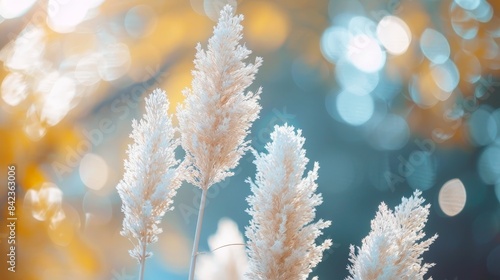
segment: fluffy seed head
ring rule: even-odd
[[[167,114],[169,104],[164,91],[157,89],[146,99],[146,112],[140,121],[133,120],[132,126],[133,130],[130,136],[135,142],[127,148],[128,158],[125,162],[125,171],[124,176],[117,187],[118,192],[122,201],[122,211],[125,215],[121,234],[129,239],[134,245],[134,249],[129,251],[130,255],[139,261],[152,255],[145,251],[146,246],[157,241],[157,235],[162,231],[158,226],[165,212],[173,209],[172,202],[181,181],[179,177],[180,172],[176,167],[179,162],[175,157],[175,150],[179,144],[175,137],[175,131],[170,118]]]
[[[423,263],[422,255],[437,238],[437,234],[425,240],[422,240],[425,236],[423,229],[428,218],[430,204],[423,206],[425,200],[420,196],[421,192],[416,190],[411,198],[403,198],[401,204],[396,207],[394,211],[390,210],[385,203],[381,203],[378,211],[371,223],[371,231],[368,236],[363,239],[361,248],[357,247],[357,255],[355,247],[351,245],[350,259],[351,265],[347,267],[351,275],[346,279],[351,280],[380,280],[384,279],[393,280],[399,279],[406,280],[415,280],[422,279],[427,272],[427,270],[435,264]]]
[[[257,170],[255,182],[248,180],[253,194],[247,198],[250,208],[246,211],[253,217],[245,232],[248,239],[248,250],[250,261],[248,275],[249,279],[301,280],[306,279],[312,270],[322,259],[323,251],[329,248],[332,244],[330,238],[319,245],[315,245],[316,238],[322,235],[322,230],[330,225],[330,221],[320,220],[314,223],[316,207],[322,203],[322,196],[316,193],[319,164],[314,162],[314,168],[303,177],[308,160],[305,155],[303,145],[305,140],[301,135],[301,131],[295,132],[293,126],[276,126],[271,136],[271,142],[266,145],[267,153],[255,154],[256,158],[255,163]]]
[[[248,58],[251,51],[239,43],[243,26],[239,23],[244,19],[242,15],[233,16],[233,8],[227,4],[221,11],[219,20],[213,35],[209,40],[206,51],[198,43],[193,74],[192,88],[182,91],[186,97],[183,105],[178,108],[177,115],[181,132],[182,146],[186,153],[185,162],[188,167],[186,180],[191,183],[203,189],[207,189],[214,184],[233,174],[230,170],[236,167],[241,157],[249,147],[245,139],[253,122],[257,118],[261,108],[258,103],[260,93],[260,89],[255,93],[245,91],[252,82],[257,71],[262,62],[262,58],[256,58],[254,64],[247,64],[243,61]]]

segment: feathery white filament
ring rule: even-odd
[[[262,59],[257,57],[254,64],[247,64],[243,61],[252,53],[243,45],[239,45],[243,28],[240,23],[243,19],[242,15],[233,16],[233,7],[226,5],[221,12],[218,24],[214,29],[214,34],[209,40],[207,51],[202,49],[199,43],[196,48],[195,69],[193,73],[192,88],[182,91],[186,98],[183,105],[178,108],[177,116],[181,133],[182,148],[187,152],[185,160],[188,166],[188,172],[187,181],[203,189],[207,189],[214,184],[233,174],[230,170],[236,167],[241,157],[248,148],[248,142],[244,141],[254,120],[258,117],[261,108],[258,102],[261,89],[254,93],[244,91],[252,82],[259,67],[262,63]]]
[[[423,241],[425,234],[423,230],[428,218],[430,204],[423,206],[425,200],[420,197],[421,191],[416,190],[410,199],[403,198],[401,204],[396,207],[394,211],[390,210],[385,203],[381,203],[378,211],[371,223],[371,231],[368,236],[363,239],[361,248],[357,247],[357,256],[355,247],[351,245],[350,250],[350,261],[352,264],[348,268],[350,275],[346,280],[415,280],[422,279],[427,272],[434,264],[424,263],[421,255],[427,250],[437,237],[437,234]]]
[[[253,217],[245,232],[248,239],[248,251],[250,259],[248,275],[249,279],[297,280],[307,279],[312,269],[321,261],[324,251],[332,245],[330,238],[317,246],[315,242],[316,238],[322,235],[322,230],[330,225],[330,221],[320,220],[314,223],[315,215],[315,207],[322,203],[322,198],[320,194],[316,194],[319,164],[315,161],[313,170],[308,172],[306,178],[302,178],[308,161],[303,146],[305,140],[301,135],[301,131],[295,132],[293,126],[276,126],[271,136],[271,142],[266,145],[267,153],[255,154],[256,158],[254,162],[257,169],[255,182],[248,180],[253,194],[247,198],[250,208],[246,211]]]
[[[125,214],[121,235],[128,238],[134,245],[134,249],[129,251],[130,255],[140,263],[153,254],[146,251],[147,245],[157,241],[157,236],[162,230],[158,226],[165,212],[173,209],[172,205],[173,199],[181,182],[176,166],[179,162],[175,157],[174,152],[180,142],[174,137],[175,131],[170,118],[167,114],[169,104],[164,91],[157,89],[146,99],[146,112],[140,121],[133,120],[132,126],[133,130],[130,136],[135,142],[127,148],[128,158],[125,162],[125,170],[124,177],[116,187],[122,201],[122,210]]]

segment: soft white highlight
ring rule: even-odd
[[[363,239],[361,248],[357,247],[357,255],[355,247],[351,245],[350,250],[351,250],[349,259],[352,264],[348,268],[350,275],[347,280],[373,280],[377,279],[400,280],[413,280],[422,279],[427,272],[427,270],[435,264],[423,263],[422,255],[434,241],[438,237],[436,235],[424,240],[425,234],[423,229],[428,219],[430,204],[423,206],[424,200],[421,196],[421,191],[416,190],[411,198],[403,198],[401,204],[393,211],[389,209],[386,204],[382,202],[376,215],[371,224],[371,231],[368,236]]]
[[[243,61],[252,53],[243,45],[239,45],[239,41],[242,37],[241,33],[243,28],[240,23],[243,19],[242,15],[233,16],[233,7],[226,5],[221,12],[218,24],[214,29],[214,34],[209,40],[207,51],[202,49],[199,43],[196,48],[195,69],[193,73],[192,88],[182,91],[186,98],[184,102],[178,109],[177,115],[181,133],[182,148],[187,152],[185,160],[188,166],[188,172],[186,179],[191,183],[203,189],[207,189],[214,184],[233,174],[230,170],[236,167],[241,157],[248,148],[248,142],[244,141],[254,120],[258,117],[261,108],[258,103],[260,92],[260,88],[256,93],[244,91],[252,82],[257,71],[262,62],[261,58],[257,57],[254,64],[247,64]]]
[[[253,194],[247,198],[250,208],[246,211],[253,217],[245,232],[248,239],[248,251],[250,259],[248,278],[258,280],[266,279],[282,280],[306,279],[314,267],[321,261],[323,254],[332,244],[330,238],[318,246],[315,242],[316,238],[322,235],[322,230],[330,225],[330,221],[320,220],[314,223],[316,207],[322,203],[322,198],[320,194],[316,194],[319,164],[315,161],[313,169],[303,178],[308,159],[303,148],[305,139],[301,135],[301,131],[295,132],[293,126],[276,126],[271,135],[271,142],[266,144],[267,153],[255,154],[256,158],[254,162],[257,169],[255,182],[248,180]]]
[[[219,221],[217,232],[208,239],[209,248],[213,252],[209,255],[202,255],[198,256],[198,268],[196,272],[196,278],[199,280],[243,280],[248,264],[248,259],[245,250],[244,241],[242,233],[239,231],[238,226],[235,222],[227,218],[224,218]]]
[[[141,263],[153,253],[146,251],[146,246],[157,241],[157,235],[163,231],[158,226],[165,212],[173,209],[172,202],[181,181],[178,174],[176,166],[179,162],[175,157],[174,151],[179,146],[178,140],[174,137],[176,131],[172,125],[171,119],[167,114],[169,104],[164,91],[157,89],[146,99],[146,112],[140,121],[133,120],[132,124],[133,130],[130,136],[135,142],[127,148],[128,158],[125,162],[125,170],[124,177],[120,182],[117,189],[122,201],[122,210],[125,214],[121,235],[128,238],[134,245],[133,249],[129,251],[130,255]]]

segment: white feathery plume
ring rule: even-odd
[[[382,202],[376,215],[371,224],[371,231],[368,236],[363,239],[361,248],[357,247],[357,256],[354,246],[350,247],[350,257],[349,259],[352,264],[347,267],[351,275],[345,279],[352,280],[413,280],[422,279],[430,267],[435,265],[427,263],[422,264],[423,260],[422,255],[436,239],[437,234],[425,240],[422,240],[425,236],[423,229],[428,219],[430,204],[423,206],[424,200],[421,196],[421,191],[417,190],[409,199],[403,197],[402,202],[394,211],[390,210],[385,203]]]
[[[235,222],[227,218],[224,218],[219,221],[217,232],[208,239],[209,248],[213,252],[209,255],[199,255],[198,268],[195,274],[198,280],[243,280],[248,264],[248,259],[245,250],[244,241],[242,233],[239,231],[238,226]]]
[[[233,15],[233,8],[227,4],[221,11],[218,22],[208,43],[207,49],[203,50],[199,43],[196,48],[197,52],[194,62],[195,66],[193,73],[192,88],[182,91],[186,98],[183,104],[178,107],[177,115],[181,136],[181,144],[186,153],[184,163],[187,168],[185,177],[187,181],[202,189],[199,212],[194,240],[189,276],[190,280],[194,278],[196,260],[206,198],[206,191],[214,184],[232,175],[231,169],[235,168],[243,154],[247,151],[249,142],[245,140],[253,121],[257,118],[261,108],[258,103],[261,89],[254,93],[246,90],[252,83],[259,67],[262,63],[262,58],[256,57],[254,64],[244,62],[252,52],[238,42],[242,39],[242,25],[243,15]]]
[[[140,277],[143,278],[145,259],[153,254],[146,249],[148,245],[157,241],[157,235],[163,231],[158,226],[165,212],[173,209],[172,204],[176,192],[182,181],[179,176],[180,172],[175,166],[180,162],[175,157],[175,150],[180,143],[175,137],[175,129],[167,112],[169,104],[164,91],[157,89],[146,99],[146,112],[140,121],[133,120],[132,124],[133,130],[130,136],[134,141],[127,149],[128,158],[125,162],[125,171],[124,176],[117,187],[118,192],[122,201],[122,210],[125,214],[121,235],[128,238],[134,245],[133,249],[129,251],[130,255],[138,261],[141,267]]]
[[[187,89],[182,92],[186,97],[185,102],[178,109],[177,115],[181,132],[182,146],[186,153],[185,160],[189,166],[187,181],[203,189],[207,189],[212,185],[233,174],[230,170],[236,167],[241,157],[248,148],[248,142],[244,141],[254,120],[258,117],[261,108],[258,102],[261,89],[254,93],[244,91],[252,82],[257,71],[262,62],[261,58],[257,57],[254,64],[247,64],[243,61],[252,53],[243,45],[239,45],[239,41],[242,37],[242,27],[240,23],[243,19],[242,15],[233,16],[233,8],[227,4],[221,11],[219,20],[209,41],[207,50],[203,50],[200,44],[198,44],[193,74],[192,89]]]
[[[267,153],[255,154],[256,158],[254,162],[257,168],[256,181],[246,180],[251,184],[252,195],[247,198],[250,208],[246,211],[253,217],[245,232],[248,239],[249,266],[248,279],[285,280],[306,279],[314,267],[321,261],[324,252],[332,245],[330,238],[319,245],[315,245],[316,238],[323,234],[322,230],[329,226],[332,222],[320,220],[314,223],[315,215],[315,207],[322,203],[322,196],[316,193],[319,164],[315,161],[313,171],[308,171],[307,176],[303,177],[308,159],[303,148],[305,139],[301,136],[301,129],[296,134],[293,126],[276,126],[271,134],[271,142],[266,144]]]

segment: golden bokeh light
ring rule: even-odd
[[[290,23],[287,14],[283,12],[280,8],[271,2],[259,1],[252,1],[243,6],[242,7],[242,11],[245,15],[245,37],[248,41],[249,46],[260,52],[270,52],[282,46],[286,39],[290,30]]]

